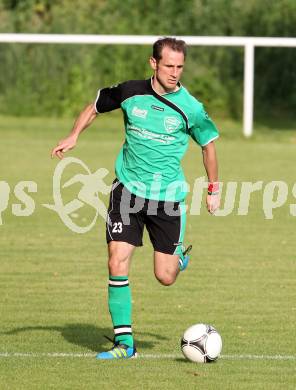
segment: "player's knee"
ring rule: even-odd
[[[124,272],[127,267],[128,259],[128,257],[124,258],[126,257],[111,256],[109,259],[108,263],[109,273],[112,275],[117,275],[123,272]]]
[[[173,284],[174,283],[176,279],[176,275],[175,274],[171,274],[167,272],[158,273],[160,272],[156,273],[155,274],[155,275],[157,279],[161,284],[165,286],[169,286]]]

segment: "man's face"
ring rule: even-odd
[[[173,92],[176,88],[182,74],[184,65],[184,56],[182,52],[175,51],[168,47],[164,47],[162,50],[162,58],[157,62],[152,56],[150,59],[150,64],[154,72],[154,87],[156,87],[158,93]]]

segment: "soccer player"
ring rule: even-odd
[[[75,146],[79,135],[99,114],[121,108],[123,112],[126,138],[117,158],[115,169],[116,177],[111,190],[106,229],[109,258],[108,262],[109,274],[108,302],[114,330],[114,345],[109,351],[98,353],[97,359],[118,359],[136,357],[136,349],[132,332],[132,302],[128,276],[131,257],[136,247],[141,246],[144,226],[147,228],[154,251],[154,273],[159,282],[166,286],[174,284],[179,272],[187,268],[189,247],[185,251],[183,244],[186,217],[184,199],[188,191],[180,162],[186,151],[190,137],[201,147],[209,184],[206,202],[208,211],[213,214],[219,206],[218,169],[214,141],[218,136],[218,131],[199,101],[194,98],[180,82],[186,55],[186,47],[184,41],[166,37],[155,42],[150,60],[153,76],[147,80],[133,80],[99,90],[95,102],[87,106],[78,117],[69,136],[60,142],[52,151],[52,155],[62,159],[64,154]]]

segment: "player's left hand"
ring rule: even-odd
[[[220,194],[214,194],[212,195],[207,195],[206,202],[207,210],[212,214],[214,214],[216,210],[220,207]]]

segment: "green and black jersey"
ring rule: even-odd
[[[177,91],[161,95],[157,94],[152,87],[152,79],[146,80],[131,80],[115,86],[99,90],[95,105],[97,113],[102,113],[121,108],[123,112],[126,136],[125,141],[117,158],[115,170],[117,179],[132,193],[143,198],[158,200],[175,201],[183,201],[188,191],[187,186],[181,165],[181,161],[187,149],[190,136],[201,146],[204,146],[218,137],[218,132],[216,126],[205,111],[202,104],[189,93],[186,88],[180,85]]]

